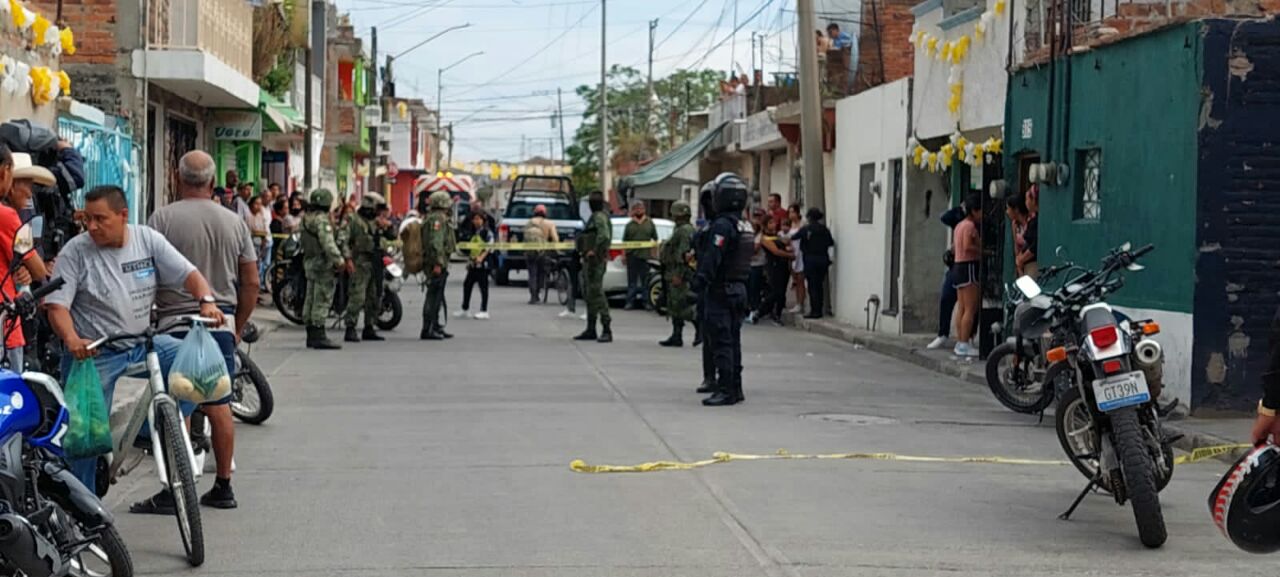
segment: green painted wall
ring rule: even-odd
[[[352,168],[352,162],[353,156],[352,152],[349,148],[342,146],[337,149],[337,162],[336,169],[338,189],[335,193],[345,198],[350,192],[347,188],[347,184]]]
[[[1043,161],[1067,162],[1072,174],[1065,187],[1041,185],[1040,266],[1057,262],[1053,249],[1063,245],[1069,258],[1082,265],[1095,266],[1107,250],[1129,240],[1137,247],[1151,242],[1157,249],[1144,261],[1148,270],[1127,276],[1127,286],[1112,300],[1119,305],[1191,313],[1194,289],[1198,114],[1200,107],[1200,24],[1191,23],[1072,56],[1070,95],[1063,88],[1066,67],[1060,59],[1056,74],[1052,145],[1046,141],[1049,124],[1049,66],[1016,72],[1009,84],[1005,138],[1007,180],[1016,187],[1019,153],[1037,151]],[[1077,149],[1097,147],[1102,149],[1101,191],[1102,217],[1097,221],[1074,221]],[[1069,124],[1067,144],[1063,146],[1063,125]],[[1022,138],[1029,119],[1031,138]]]

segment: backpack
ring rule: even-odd
[[[548,241],[545,231],[541,225],[545,220],[535,223],[531,219],[524,228],[523,239],[524,243],[544,243]]]
[[[424,271],[424,252],[422,232],[423,221],[408,223],[400,234],[405,273],[407,275],[416,274]]]

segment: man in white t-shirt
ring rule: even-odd
[[[158,289],[182,287],[190,294],[201,316],[215,319],[217,326],[225,321],[212,290],[203,275],[161,235],[146,226],[128,224],[128,206],[122,188],[108,185],[96,187],[86,194],[84,212],[88,231],[70,240],[58,256],[55,275],[65,281],[64,286],[46,298],[49,323],[67,348],[62,361],[62,375],[69,375],[72,361],[93,358],[103,386],[107,407],[111,405],[116,382],[131,365],[143,362],[147,353],[140,341],[122,341],[94,350],[87,348],[97,339],[123,334],[142,333],[149,328]],[[153,341],[166,377],[179,343],[178,339],[160,334]],[[73,472],[89,488],[95,487],[96,459],[92,457],[70,461]]]

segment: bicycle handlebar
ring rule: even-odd
[[[86,348],[91,351],[103,346],[116,342],[127,340],[142,338],[150,342],[159,331],[154,327],[149,326],[146,330],[140,333],[121,333],[100,338],[89,344]],[[183,326],[190,326],[196,324],[211,324],[215,322],[215,319],[194,315],[185,317],[181,317],[173,324],[166,328],[170,329]]]

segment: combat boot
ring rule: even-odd
[[[319,350],[340,350],[342,346],[329,340],[323,327],[308,327],[308,330],[315,332],[314,342],[311,348]]]
[[[351,343],[357,343],[361,341],[360,336],[357,330],[354,326],[347,326],[345,332],[344,337],[344,341]]]
[[[709,398],[703,400],[702,404],[709,407],[722,406],[730,406],[739,402],[739,400],[735,394],[728,391],[722,390],[717,392]]]
[[[598,335],[596,329],[596,318],[591,316],[588,320],[587,327],[584,331],[573,338],[573,340],[579,341],[598,340]]]
[[[701,324],[694,320],[693,324],[695,329],[694,341],[693,339],[692,346],[697,347],[701,345],[704,341],[701,329]]]
[[[613,339],[611,330],[610,321],[602,321],[602,330],[596,342],[603,343],[611,343]]]
[[[697,394],[708,394],[715,393],[717,390],[716,384],[711,379],[705,379],[700,386],[696,391]]]
[[[374,327],[370,326],[365,326],[360,337],[365,341],[370,341],[374,342],[385,341],[385,338],[379,335]]]
[[[671,335],[665,340],[659,342],[660,346],[667,347],[683,347],[683,341],[682,335],[683,327],[683,321],[675,320],[677,321],[673,321],[673,330]]]

